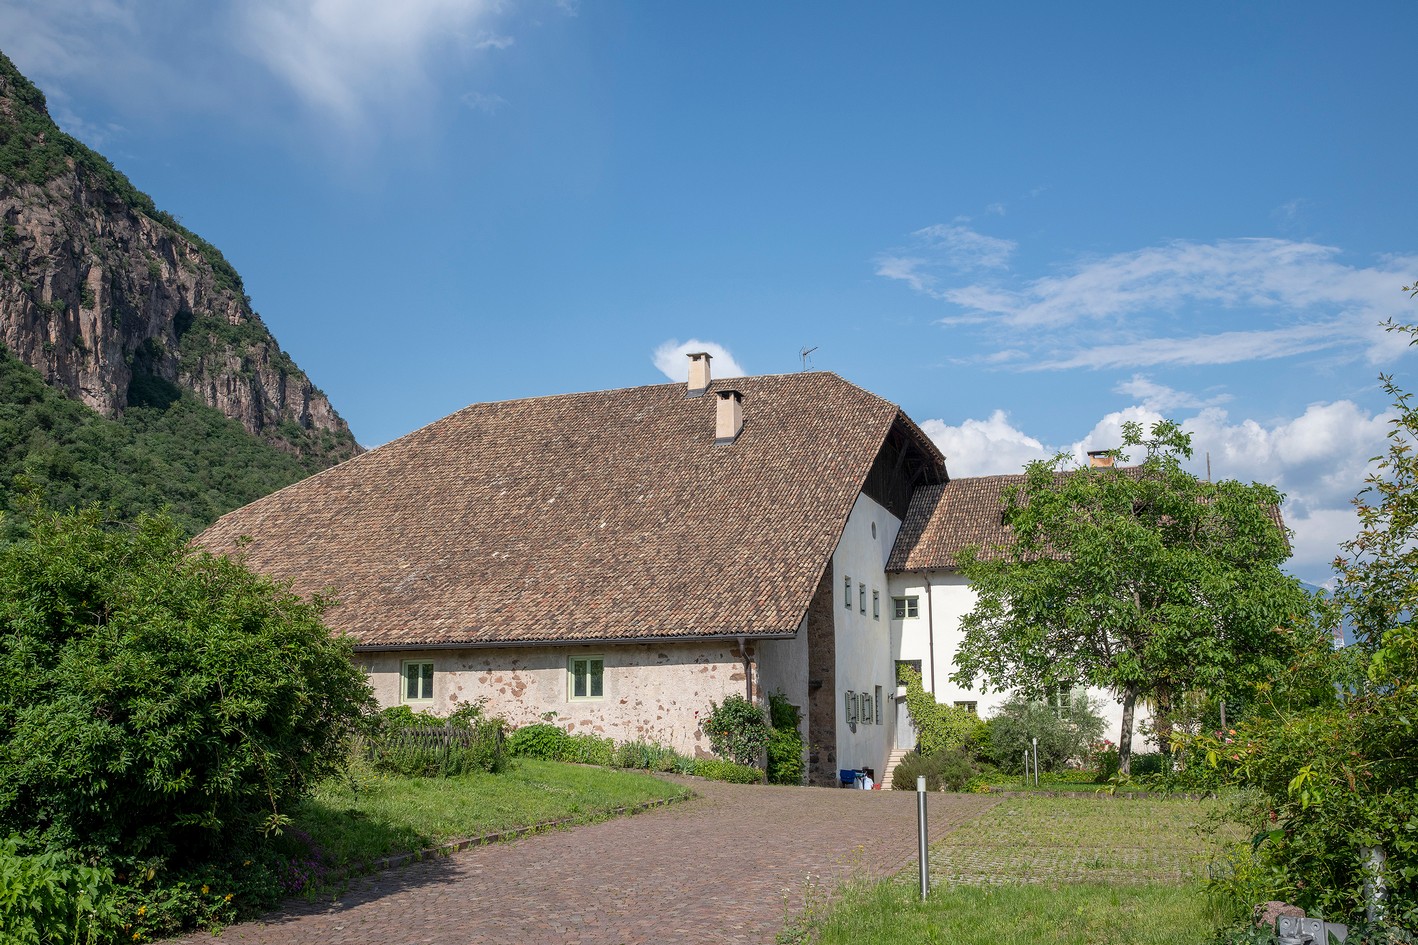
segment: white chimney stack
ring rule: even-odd
[[[706,352],[694,352],[687,355],[690,360],[686,397],[698,397],[704,394],[710,382],[710,363],[712,356]]]
[[[717,391],[718,399],[716,406],[716,444],[733,443],[743,428],[742,393],[736,390],[728,389]]]

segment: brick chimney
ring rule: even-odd
[[[735,389],[717,390],[716,419],[716,444],[732,443],[741,432],[743,425],[742,400],[743,394]]]
[[[706,352],[697,352],[686,355],[690,360],[686,397],[693,398],[703,396],[710,382],[710,363],[712,356]]]
[[[1101,450],[1096,450],[1087,452],[1089,460],[1089,466],[1093,468],[1112,468],[1115,464],[1115,457],[1108,455],[1109,451]]]

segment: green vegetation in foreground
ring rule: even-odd
[[[351,777],[324,782],[293,814],[294,825],[309,834],[314,844],[325,853],[327,865],[337,872],[361,872],[381,857],[426,849],[445,842],[562,820],[583,823],[604,819],[618,809],[658,800],[687,797],[688,789],[648,775],[523,758],[501,774],[474,773],[444,779],[380,776],[360,767]]]
[[[224,513],[299,480],[326,465],[319,459],[302,460],[258,441],[236,422],[166,383],[149,378],[122,419],[109,419],[47,386],[39,374],[0,345],[0,533],[0,542],[17,538],[26,512],[24,493],[37,491],[48,507],[59,510],[95,504],[116,520],[133,521],[141,514],[167,509],[187,537],[195,534]]]
[[[980,819],[967,823],[933,846],[931,854],[932,895],[925,903],[919,902],[912,868],[892,880],[850,886],[819,926],[821,945],[854,942],[1004,945],[1045,942],[1156,945],[1210,942],[1220,920],[1200,882],[1220,839],[1229,839],[1229,830],[1216,828],[1216,804],[1185,799],[1009,798]]]

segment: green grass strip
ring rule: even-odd
[[[447,842],[490,835],[553,822],[586,823],[610,817],[621,809],[689,795],[688,789],[645,774],[523,758],[509,771],[498,774],[475,773],[445,779],[377,776],[361,771],[352,779],[326,783],[295,812],[294,825],[310,834],[337,872],[362,873],[385,857],[434,848]]]
[[[922,904],[914,887],[890,882],[850,888],[821,926],[819,942],[824,945],[858,945],[862,942],[961,945],[1202,945],[1213,940],[1217,920],[1199,886],[1079,884],[1052,888],[1035,885],[939,888]]]

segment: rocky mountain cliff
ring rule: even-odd
[[[238,274],[217,249],[159,210],[103,157],[59,130],[48,114],[43,94],[0,53],[0,343],[40,373],[48,383],[106,416],[120,416],[130,404],[148,404],[187,392],[241,424],[252,436],[297,456],[310,471],[341,461],[360,451],[348,427],[326,398],[281,348],[251,306]]]

